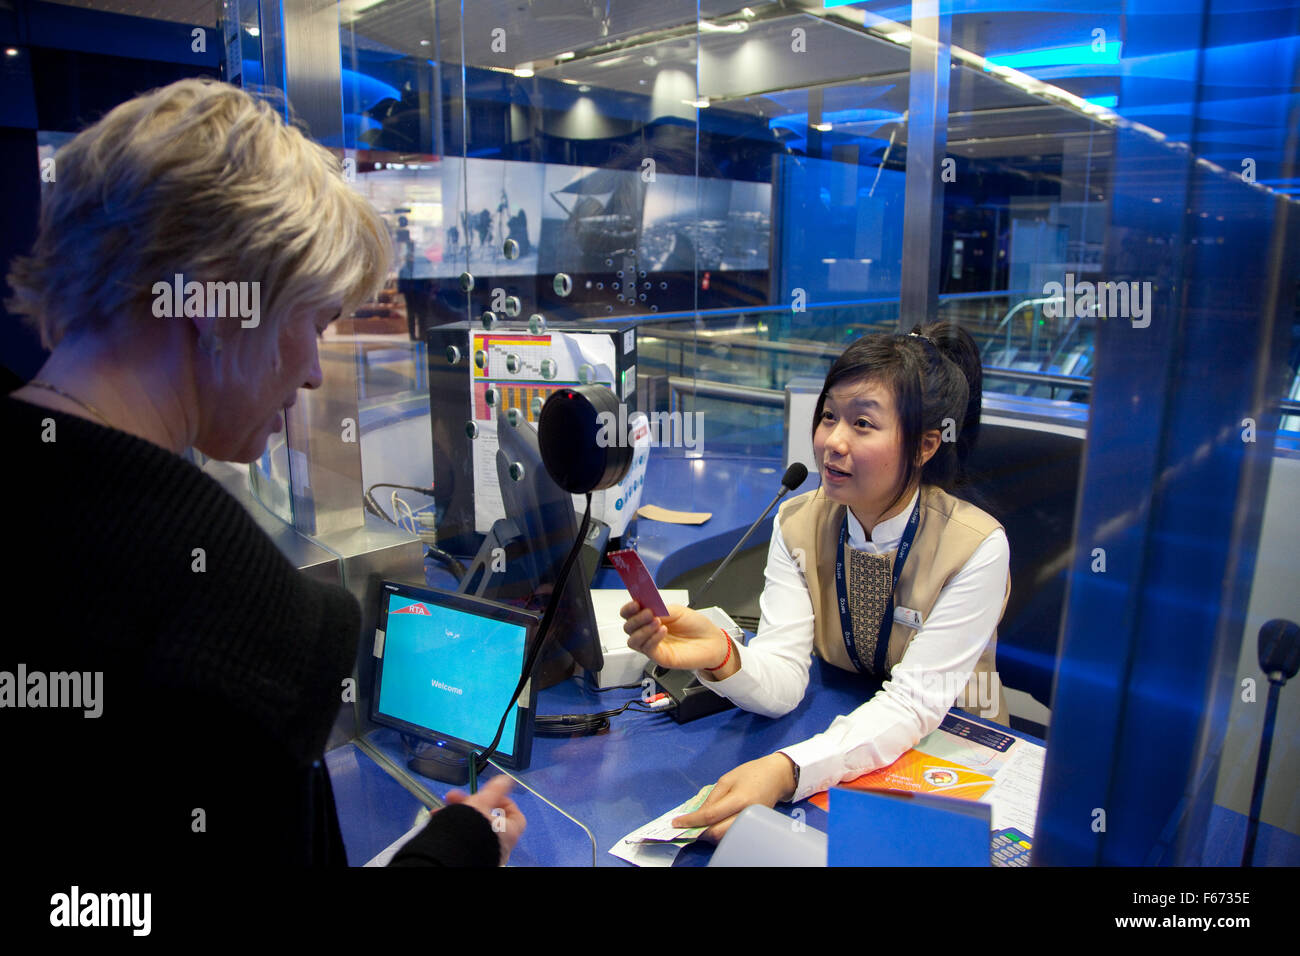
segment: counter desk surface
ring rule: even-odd
[[[875,692],[873,682],[814,661],[808,691],[798,708],[781,718],[772,719],[732,709],[680,726],[665,714],[626,712],[615,718],[607,735],[581,738],[536,738],[530,768],[517,776],[546,800],[516,786],[514,795],[529,824],[511,859],[512,865],[629,865],[607,852],[625,835],[682,802],[735,766],[816,734]],[[776,494],[784,467],[782,461],[726,458],[692,459],[664,456],[651,461],[642,501],[677,510],[712,512],[711,520],[699,527],[638,520],[637,549],[659,585],[722,558]],[[398,777],[405,776],[405,756],[396,733],[380,729],[326,754],[350,862],[360,866],[406,832],[425,806]],[[639,695],[631,689],[599,693],[573,679],[539,694],[539,714],[576,713],[612,709]],[[1246,819],[1242,814],[1215,805],[1208,821],[1205,865],[1238,865]],[[1257,865],[1296,865],[1300,860],[1300,837],[1262,823],[1256,857]],[[712,847],[698,843],[679,854],[675,865],[702,865],[711,857]],[[806,801],[798,805],[808,826],[825,830],[829,819],[821,809]],[[416,777],[432,799],[441,800],[450,786]],[[594,587],[622,587],[613,569],[601,569]],[[768,540],[771,532],[771,515],[748,542],[751,547]],[[452,580],[429,578],[431,586],[454,587]],[[795,494],[817,487],[815,474]],[[544,801],[549,801],[583,824],[576,823]],[[796,808],[782,804],[777,808],[788,815]],[[1017,737],[1042,742],[1012,730]]]
[[[511,860],[514,865],[592,865],[612,865],[628,865],[608,852],[622,837],[685,800],[738,765],[813,736],[875,693],[878,683],[814,661],[808,691],[796,710],[775,720],[733,708],[680,726],[666,715],[627,711],[612,719],[609,733],[593,737],[535,738],[530,768],[516,775],[544,799],[517,786],[515,796],[529,825]],[[778,492],[783,464],[773,460],[663,458],[647,473],[643,501],[678,510],[712,512],[710,520],[699,527],[638,520],[637,549],[659,584],[722,558]],[[397,732],[381,728],[366,735],[364,749],[352,744],[330,752],[330,771],[340,792],[340,814],[352,864],[364,863],[413,825],[420,803],[362,751],[367,749],[396,768],[406,768],[406,756]],[[539,693],[538,714],[568,714],[613,709],[639,697],[639,688],[597,692],[579,678]],[[822,810],[805,800],[798,805],[808,826],[825,830],[828,818]],[[677,865],[702,864],[713,848],[699,843],[678,855]],[[419,783],[440,801],[451,786],[419,777]],[[621,587],[612,568],[598,572],[595,587]],[[749,543],[762,544],[770,535],[771,514]],[[795,494],[817,487],[815,475]]]
[[[535,739],[530,768],[514,775],[556,806],[550,806],[518,786],[514,796],[528,819],[528,827],[512,858],[512,865],[591,865],[594,845],[596,865],[630,865],[607,852],[624,836],[680,803],[736,766],[823,731],[835,716],[857,706],[874,692],[874,682],[815,661],[806,698],[793,712],[776,720],[733,708],[680,726],[665,714],[626,712],[612,720],[609,732],[600,736]],[[371,857],[412,825],[414,804],[402,799],[389,808],[367,800],[367,812],[380,812],[380,816],[343,829],[354,863]],[[598,694],[575,679],[540,693],[539,710],[548,713],[577,713],[612,708],[638,696],[638,691],[626,690]],[[367,744],[398,766],[405,766],[405,755],[397,733],[378,729],[367,736]],[[806,826],[827,830],[827,814],[807,800],[777,808],[786,815],[800,809]],[[675,865],[702,865],[712,853],[712,846],[697,844],[680,854]],[[421,778],[422,784],[440,800],[451,787]],[[355,752],[335,759],[358,763],[369,759]]]

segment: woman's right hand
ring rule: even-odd
[[[504,866],[527,825],[526,818],[509,795],[513,787],[513,780],[504,774],[498,774],[483,784],[473,796],[459,789],[448,792],[445,799],[448,805],[463,803],[473,807],[488,820],[497,836],[500,848],[500,864]]]
[[[650,610],[633,601],[622,607],[620,613],[625,620],[624,630],[628,635],[628,646],[646,656],[660,666],[677,669],[696,670],[718,667],[727,656],[729,639],[719,626],[699,612],[679,605],[666,605],[670,615],[662,619],[656,618]]]

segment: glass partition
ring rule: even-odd
[[[596,506],[621,543],[637,542],[665,584],[718,560],[766,503],[833,359],[855,338],[935,319],[960,325],[974,336],[984,368],[984,425],[972,463],[976,489],[1011,539],[1011,595],[998,632],[1013,726],[1043,736],[1052,723],[1053,680],[1087,431],[1097,395],[1100,343],[1178,314],[1183,249],[1209,257],[1231,241],[1233,212],[1296,195],[1281,140],[1242,157],[1188,126],[1204,92],[1193,85],[1176,94],[1140,73],[1156,41],[1147,4],[1114,2],[1075,12],[922,4],[872,3],[743,3],[687,0],[531,3],[385,0],[339,4],[344,169],[387,220],[398,253],[394,277],[379,301],[333,327],[325,352],[355,384],[363,490],[395,484],[366,504],[461,562],[470,560],[502,508],[495,462],[501,416],[533,422],[544,397],[565,384],[596,382],[610,386],[629,413],[699,421],[694,441],[654,442],[640,500],[621,488]],[[718,516],[687,538],[661,522],[619,523],[618,509],[647,501]],[[1292,341],[1272,401],[1286,396],[1277,448],[1295,447],[1300,377]],[[907,201],[929,148],[935,147],[939,216],[930,229]],[[293,455],[273,448],[253,474],[281,504]],[[946,84],[927,74],[916,47],[938,13]],[[935,314],[904,314],[904,284],[919,267]],[[1146,178],[1147,170],[1186,171],[1207,179],[1190,192]],[[455,567],[440,558],[426,567],[429,582],[458,583]],[[929,258],[929,272],[904,255],[906,233]],[[1293,262],[1294,236],[1281,233],[1278,261]],[[1279,71],[1250,95],[1287,89]],[[1166,352],[1143,372],[1173,376]],[[1180,33],[1183,54],[1211,55]],[[725,473],[727,494],[703,479]],[[1294,275],[1280,294],[1294,305]]]
[[[648,411],[673,409],[673,398],[708,402],[718,448],[728,447],[747,396],[767,410],[771,397],[720,386],[783,391],[792,378],[822,376],[839,348],[865,332],[910,326],[925,317],[899,316],[904,184],[908,151],[910,8],[878,4],[558,4],[546,8],[480,4],[467,16],[458,2],[341,5],[345,135],[359,183],[388,219],[399,251],[397,297],[417,343],[430,327],[488,316],[521,329],[533,315],[555,327],[566,322],[623,321],[641,327],[638,399]],[[1116,116],[1112,65],[1120,50],[1118,8],[1088,15],[1025,15],[1050,38],[1072,36],[1087,25],[1083,50],[1025,53],[1019,34],[1004,34],[970,13],[954,15],[935,317],[957,322],[972,332],[988,370],[988,391],[1087,404],[1097,308],[1066,308],[1065,273],[1079,283],[1098,273],[1110,196],[1107,192]],[[780,455],[782,423],[765,411],[736,447],[748,454]],[[692,400],[684,376],[701,382]]]

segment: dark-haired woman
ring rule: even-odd
[[[1005,724],[1007,711],[995,667],[996,630],[1009,590],[1009,547],[1003,528],[986,512],[948,492],[961,483],[961,466],[978,429],[981,383],[979,355],[968,332],[937,323],[908,335],[870,335],[852,343],[832,366],[819,399],[813,427],[813,448],[822,486],[782,505],[775,523],[760,603],[761,622],[753,642],[741,649],[700,613],[675,605],[662,621],[633,603],[623,609],[630,646],[662,665],[696,670],[704,684],[747,710],[775,717],[795,709],[807,689],[812,652],[834,666],[886,679],[880,692],[809,740],[740,766],[719,779],[707,803],[674,825],[708,827],[704,837],[718,840],[745,806],[798,800],[891,763],[935,729],[953,703]]]

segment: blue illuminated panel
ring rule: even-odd
[[[519,679],[527,633],[522,626],[393,595],[390,601],[377,713],[466,743],[484,746],[493,738],[501,714]],[[499,748],[500,754],[511,757],[519,708],[511,708]]]

